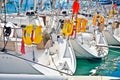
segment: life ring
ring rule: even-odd
[[[34,26],[35,25],[30,24],[26,26],[23,33],[23,39],[25,44],[27,45],[31,45],[32,43],[39,44],[42,40],[42,36],[41,31],[42,33],[42,27],[40,26],[36,26],[34,31]],[[34,32],[34,33],[33,37],[34,35],[33,40],[31,39],[32,33],[32,32],[33,30]]]
[[[27,45],[31,45],[32,44],[31,35],[33,29],[33,25],[31,24],[30,24],[26,26],[23,33],[23,39],[25,44]]]
[[[117,14],[116,10],[111,10],[110,12],[109,10],[108,17],[111,18],[113,17],[113,15]]]
[[[82,31],[80,32],[86,32],[86,28],[88,21],[87,19],[83,18],[77,18],[76,29],[77,33],[78,32]]]
[[[74,23],[72,20],[65,20],[63,26],[62,30],[62,34],[65,34],[63,35],[68,36],[72,34],[73,27]]]
[[[100,25],[101,23],[104,24],[104,16],[98,14],[96,14],[93,16],[93,22],[92,22],[93,26],[96,26],[97,25],[97,21]],[[99,20],[98,20],[99,19]],[[99,21],[99,22],[98,21]]]
[[[35,44],[37,44],[41,43],[43,39],[42,35],[41,31],[42,33],[42,26],[38,26],[37,24],[35,31],[34,29],[35,35],[34,40],[33,40]]]

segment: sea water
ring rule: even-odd
[[[77,67],[76,71],[74,75],[95,75],[107,76],[111,76],[120,77],[120,49],[110,48],[109,51],[108,57],[107,55],[106,57],[101,59],[102,60],[92,59],[77,59]],[[92,74],[91,70],[92,71],[93,69],[95,72],[96,73]]]

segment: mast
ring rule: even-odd
[[[3,4],[2,0],[0,0],[0,15],[2,11],[2,2]]]
[[[37,4],[38,0],[34,0],[34,11],[38,10],[37,9]]]

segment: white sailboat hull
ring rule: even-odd
[[[38,71],[29,64],[31,63],[24,61],[26,60],[22,60],[13,56],[8,55],[4,53],[0,53],[0,66],[1,64],[0,69],[0,73],[16,74],[23,74],[21,73],[26,74],[38,74],[41,72]]]
[[[108,45],[120,45],[120,40],[118,39],[116,38],[118,37],[116,37],[110,33],[106,30],[104,31],[103,32],[103,33],[107,41]]]
[[[100,56],[96,56],[92,54],[94,53],[87,51],[87,49],[85,49],[82,45],[78,44],[79,43],[75,40],[71,40],[72,43],[74,48],[75,53],[77,58],[88,58],[86,59],[93,58],[101,58]],[[99,54],[98,53],[98,55],[99,55]]]
[[[81,48],[83,47],[79,45],[75,40],[71,40],[71,41],[73,45],[76,56],[76,57],[81,58],[94,58],[96,57],[92,55],[87,51],[83,48]]]
[[[22,39],[22,27],[21,29],[20,25],[25,25],[29,24],[40,25],[45,26],[40,22],[44,21],[38,17],[39,18],[32,18],[31,20],[27,20],[30,18],[26,16],[20,17],[14,17],[10,18],[8,15],[7,21],[12,21],[13,23],[9,22],[11,23],[7,24],[9,26],[17,30],[15,31],[18,38],[17,38],[13,40],[13,36],[15,35],[11,35],[10,40],[10,41],[15,42],[15,51],[8,51],[8,53],[12,54],[16,55],[15,56],[3,53],[4,52],[0,52],[0,65],[3,65],[1,66],[0,67],[0,73],[13,74],[35,74],[52,75],[73,75],[76,69],[76,58],[70,42],[66,40],[61,37],[59,38],[60,40],[61,41],[57,40],[53,41],[53,39],[51,42],[52,45],[50,47],[46,48],[45,47],[41,50],[37,48],[37,45],[33,45],[35,44],[29,46],[25,45],[25,53],[27,53],[23,55],[19,55],[21,54],[20,48],[21,50],[21,43],[20,43]],[[4,22],[3,25],[1,22],[2,26],[1,27],[5,26],[4,25]],[[13,25],[15,24],[19,25],[17,26]],[[22,58],[24,59],[19,59],[18,57]],[[51,39],[55,38],[55,35],[54,37]],[[42,45],[46,46],[45,44]],[[14,33],[14,31],[11,32]],[[9,49],[11,47],[10,45]],[[28,60],[23,60],[26,59]],[[25,23],[24,21],[25,19]],[[2,46],[1,48],[3,48]],[[47,42],[46,43],[47,45]]]
[[[60,41],[58,44],[55,44],[59,46],[55,49],[54,46],[52,51],[56,51],[58,47],[59,49],[57,50],[60,50],[60,54],[58,53],[52,54],[51,56],[47,53],[49,53],[48,49],[44,50],[38,50],[37,51],[36,46],[30,47],[25,46],[27,47],[25,47],[26,53],[25,55],[21,55],[19,49],[17,52],[17,53],[13,51],[8,51],[8,53],[4,52],[0,52],[0,73],[11,74],[32,74],[49,75],[62,75],[60,74],[66,75],[70,75],[74,74],[74,73],[76,69],[76,58],[74,52],[71,47],[69,43],[68,45],[66,40],[63,40],[62,44]],[[68,65],[65,71],[65,69],[64,69],[65,63]],[[20,50],[20,46],[18,46],[18,50],[19,48]],[[35,61],[33,60],[33,56],[35,59]],[[33,55],[33,49],[34,51],[34,56]]]
[[[90,43],[89,40],[91,40],[92,40],[92,36],[86,33],[82,33],[86,35],[84,36],[87,38],[83,39],[83,44],[81,41],[78,35],[78,38],[74,39],[71,39],[72,44],[76,55],[76,57],[81,58],[88,58],[86,59],[93,58],[101,58],[107,56],[108,52],[108,48],[106,47],[101,47],[104,45],[108,45],[106,44],[100,44],[99,45],[99,40],[97,41],[98,43],[93,43],[90,41]],[[84,45],[84,41],[87,40],[88,39],[88,41],[87,42],[89,43],[86,43]],[[100,52],[101,51],[100,53],[98,48],[98,51],[97,49],[98,47],[101,48]],[[97,48],[97,44],[98,46]],[[90,36],[87,36],[88,35]]]

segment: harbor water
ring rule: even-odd
[[[108,76],[120,77],[120,49],[111,48],[110,47],[109,52],[108,56],[107,56],[101,60],[93,59],[78,59],[77,57],[77,67],[76,71],[74,75],[91,75],[92,74],[91,71],[94,70],[97,72],[93,75]]]

